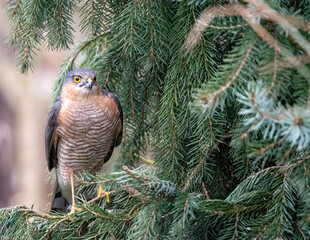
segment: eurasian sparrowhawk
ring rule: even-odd
[[[94,174],[101,169],[103,164],[108,161],[112,154],[114,147],[119,146],[122,140],[123,124],[123,117],[121,105],[116,97],[108,91],[100,88],[98,84],[95,72],[89,69],[76,69],[69,72],[64,80],[60,96],[56,99],[49,113],[45,134],[45,142],[46,158],[49,170],[56,168],[56,182],[55,195],[52,204],[52,210],[57,210],[66,211],[69,205],[75,206],[75,197],[73,177],[84,171]]]

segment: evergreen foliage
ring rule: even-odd
[[[97,71],[100,85],[117,94],[124,111],[124,136],[120,157],[111,173],[95,176],[84,173],[80,178],[81,186],[93,192],[99,183],[111,193],[111,203],[107,205],[105,199],[80,200],[81,211],[74,215],[38,213],[24,206],[16,206],[0,210],[0,236],[4,239],[58,239],[62,238],[99,239],[310,239],[310,77],[309,63],[310,59],[310,5],[308,1],[272,0],[214,1],[210,0],[196,1],[145,0],[65,1],[13,0],[8,5],[7,11],[11,19],[11,27],[7,42],[18,50],[19,56],[17,63],[22,72],[32,69],[36,52],[43,43],[51,50],[68,48],[73,43],[72,32],[73,13],[78,12],[81,16],[80,31],[86,31],[90,36],[76,45],[71,55],[62,64],[55,85],[53,99],[59,95],[62,81],[67,72],[74,68],[87,67]],[[147,152],[152,152],[153,162],[144,157]]]

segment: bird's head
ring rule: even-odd
[[[75,69],[71,71],[67,74],[63,84],[63,88],[68,87],[66,86],[70,87],[71,91],[75,92],[76,94],[83,95],[95,94],[98,92],[98,88],[100,88],[97,82],[97,78],[95,72],[89,69],[83,68],[79,69]]]

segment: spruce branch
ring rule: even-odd
[[[292,146],[296,145],[299,151],[305,149],[310,141],[310,130],[309,126],[310,116],[308,110],[304,111],[303,107],[296,106],[289,109],[284,109],[280,104],[276,105],[271,98],[266,97],[266,90],[262,85],[262,81],[257,83],[248,83],[248,89],[244,95],[237,92],[236,94],[238,98],[237,101],[245,105],[245,107],[240,110],[239,114],[247,116],[244,120],[245,125],[255,124],[251,130],[257,130],[261,129],[264,138],[274,138],[276,141],[279,136],[282,136],[283,140],[290,142]]]
[[[150,40],[151,42],[151,51],[150,60],[153,61],[154,57],[154,46],[153,37],[154,39],[153,33],[152,20],[150,10],[150,5],[149,0],[146,1],[147,6],[147,10],[149,23],[151,38]]]
[[[124,171],[129,174],[129,175],[135,179],[139,182],[141,183],[145,180],[142,180],[140,177],[136,176],[136,174],[130,170],[127,166],[124,166],[122,167],[123,171]]]
[[[218,99],[220,94],[226,91],[233,83],[239,75],[241,71],[249,57],[255,45],[256,41],[254,41],[250,46],[247,51],[245,55],[236,72],[232,75],[230,75],[225,85],[220,86],[220,89],[214,92],[213,92],[206,96],[203,96],[206,98],[206,102],[205,105],[210,108],[210,107],[214,105],[214,100],[216,101],[215,104],[216,107],[217,105]]]
[[[252,4],[262,17],[263,18],[270,21],[278,23],[283,29],[285,29],[295,42],[302,48],[306,51],[309,56],[310,54],[310,45],[308,41],[299,33],[297,28],[291,23],[287,17],[283,16],[276,11],[271,8],[270,7],[270,6],[263,1],[247,0],[243,0],[248,3]],[[309,22],[306,26],[306,29],[310,28],[309,27]],[[295,22],[297,22],[296,19]],[[307,22],[302,22],[305,23]]]
[[[269,88],[267,89],[266,94],[268,94],[272,91],[271,90],[274,86],[277,78],[278,64],[278,51],[276,47],[274,53],[273,69],[273,76],[272,81]],[[278,43],[276,40],[276,45],[278,45]]]
[[[287,171],[294,167],[298,166],[298,165],[308,161],[310,159],[308,158],[304,158],[300,160],[289,165],[285,165],[283,166],[279,165],[266,168],[263,169],[258,172],[257,172],[250,177],[254,178],[261,174],[265,172],[269,172],[275,170],[281,170],[283,172],[287,173]]]
[[[190,31],[184,43],[183,48],[186,52],[191,52],[197,44],[201,37],[203,32],[209,25],[212,20],[217,17],[230,16],[242,16],[249,25],[270,47],[275,49],[280,50],[279,47],[276,47],[276,41],[271,34],[269,34],[267,30],[259,23],[255,20],[255,16],[250,12],[248,8],[240,4],[232,4],[230,5],[223,5],[205,9],[200,16],[196,21],[196,22]]]
[[[204,182],[202,182],[202,185],[203,191],[205,195],[206,199],[210,199],[210,197]]]
[[[125,218],[116,218],[104,215],[94,211],[87,206],[85,205],[87,204],[83,204],[82,203],[81,208],[84,210],[90,213],[96,217],[99,218],[106,220],[113,221],[119,221],[126,222],[130,220],[131,219]]]
[[[222,29],[226,30],[238,28],[242,28],[248,26],[248,24],[237,24],[239,25],[224,27],[226,26],[219,26],[211,25],[212,24],[208,25],[208,27],[216,29]]]
[[[57,226],[64,222],[69,220],[71,216],[69,215],[68,215],[64,217],[58,221],[54,223],[49,227],[47,231],[40,239],[41,240],[46,239],[49,235],[49,234],[55,230]]]
[[[64,60],[60,68],[60,71],[57,77],[55,85],[53,90],[52,101],[53,103],[58,96],[59,96],[64,78],[69,71],[73,69],[74,64],[78,56],[92,44],[109,34],[110,31],[107,31],[98,35],[87,38],[78,45],[76,47],[71,56]]]

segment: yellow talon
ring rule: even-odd
[[[106,202],[109,203],[110,201],[109,197],[109,193],[103,190],[103,189],[100,185],[98,189],[98,194],[97,198],[99,198],[103,195],[105,195],[107,199]]]
[[[70,214],[75,214],[75,212],[80,211],[81,211],[81,209],[76,207],[76,205],[72,205],[72,206],[71,210],[69,214],[72,215]]]

